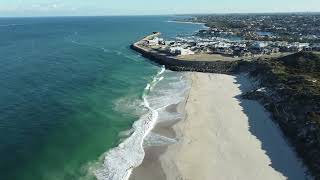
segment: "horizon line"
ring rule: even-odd
[[[244,14],[242,15],[253,14],[259,15],[266,14],[320,14],[320,11],[280,11],[278,12],[236,12],[230,13],[226,12],[214,13],[188,13],[160,14],[127,14],[101,15],[47,15],[23,16],[0,16],[0,18],[48,18],[53,17],[51,18],[58,17],[123,17],[128,16],[132,17],[137,16],[189,16],[208,15],[227,15],[240,14],[238,15]]]

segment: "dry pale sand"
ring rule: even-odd
[[[187,118],[174,126],[180,140],[179,143],[169,146],[167,150],[160,158],[164,172],[166,173],[166,179],[171,180],[181,179],[190,180],[276,180],[278,179],[301,180],[305,179],[304,170],[292,150],[286,143],[283,138],[281,133],[271,120],[261,105],[254,101],[242,100],[239,96],[242,91],[246,91],[250,86],[249,80],[244,76],[234,76],[211,74],[193,73],[192,78],[192,86],[186,106]]]
[[[134,170],[130,180],[244,180],[280,180],[284,179],[295,180],[305,180],[304,169],[292,150],[287,144],[278,128],[269,117],[269,115],[260,104],[254,101],[244,100],[239,97],[241,93],[250,89],[250,82],[244,75],[238,76],[234,76],[215,74],[192,73],[192,86],[186,104],[187,117],[175,124],[158,126],[153,130],[161,135],[176,136],[179,141],[175,144],[164,147],[152,147],[146,149],[146,155],[142,165]]]

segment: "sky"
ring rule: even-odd
[[[90,16],[113,15],[152,15],[175,14],[189,14],[240,13],[251,13],[274,12],[320,12],[320,0],[240,0],[156,0],[77,0],[0,0],[0,17],[9,16]]]

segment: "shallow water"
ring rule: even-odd
[[[151,82],[161,68],[156,66],[129,49],[129,44],[153,31],[160,31],[168,38],[175,36],[179,33],[184,34],[195,32],[202,25],[188,24],[178,24],[167,21],[176,17],[164,17],[154,16],[150,17],[90,17],[56,18],[0,18],[0,85],[0,178],[9,180],[22,179],[31,180],[44,179],[49,180],[95,179],[92,170],[107,151],[118,145],[120,140],[119,133],[130,128],[135,121],[148,112],[142,98],[147,84]],[[161,86],[166,87],[165,82],[171,83],[170,78],[174,81],[181,79],[173,79],[181,76],[171,72],[164,72],[163,79],[164,85],[158,85],[163,91],[154,90],[148,94],[150,106],[156,109],[162,105],[156,97],[165,92]]]

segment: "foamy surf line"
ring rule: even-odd
[[[145,108],[148,109],[148,113],[144,115],[137,121],[133,125],[133,129],[134,131],[132,135],[124,141],[117,147],[111,150],[105,154],[104,160],[102,166],[94,171],[95,176],[99,180],[128,180],[134,168],[139,166],[142,162],[145,154],[143,147],[144,140],[154,127],[156,123],[159,116],[157,109],[151,108],[150,104],[147,98],[148,93],[150,93],[155,85],[165,78],[161,75],[165,72],[164,66],[157,74],[153,79],[152,82],[147,85],[142,96]]]

